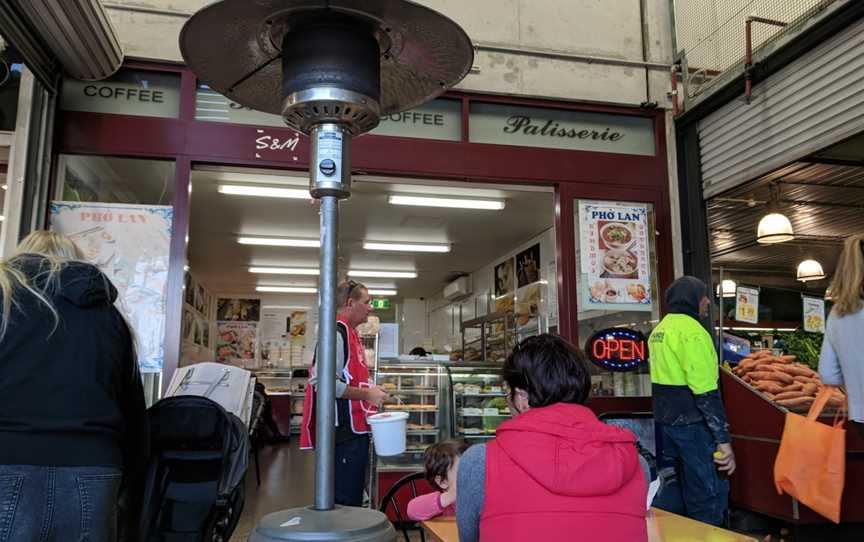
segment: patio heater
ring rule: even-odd
[[[280,511],[262,518],[250,538],[252,542],[291,541],[347,541],[382,542],[395,540],[395,532],[384,514],[368,509],[334,505],[335,385],[335,303],[339,201],[351,195],[351,139],[375,128],[381,117],[417,107],[461,81],[473,63],[473,48],[467,35],[456,23],[431,9],[406,0],[222,0],[201,9],[188,20],[180,34],[180,48],[185,61],[202,82],[240,105],[282,116],[287,125],[311,138],[310,195],[321,200],[320,217],[321,250],[320,254],[318,392],[316,407],[315,504],[309,507]]]

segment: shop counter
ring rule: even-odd
[[[650,542],[698,542],[702,541],[719,542],[756,542],[756,538],[719,528],[659,509],[653,508],[648,513],[646,519],[648,530],[648,538]],[[422,522],[422,527],[432,540],[438,542],[458,542],[459,538],[455,518],[450,517],[431,520]]]

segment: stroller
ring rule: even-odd
[[[139,531],[144,542],[227,542],[237,525],[245,500],[244,480],[248,464],[249,440],[246,427],[241,420],[210,399],[198,396],[179,396],[162,399],[149,410],[152,452],[145,479]]]

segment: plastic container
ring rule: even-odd
[[[401,411],[389,411],[368,416],[367,420],[372,429],[373,440],[376,454],[379,456],[394,456],[404,453],[406,449],[406,436],[408,413]]]

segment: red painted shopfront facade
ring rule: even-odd
[[[541,185],[555,188],[555,222],[558,276],[559,332],[580,345],[587,337],[578,337],[576,233],[574,222],[574,203],[579,199],[652,203],[655,215],[657,271],[656,283],[661,293],[673,278],[670,208],[664,116],[662,111],[451,92],[445,96],[461,102],[462,141],[451,141],[366,135],[353,141],[353,171],[372,175],[518,185]],[[175,162],[174,233],[171,246],[164,383],[169,380],[179,358],[183,279],[190,211],[189,186],[192,166],[207,165],[303,170],[308,167],[308,141],[303,135],[295,146],[289,142],[299,136],[288,128],[195,121],[197,82],[193,73],[181,66],[128,63],[125,68],[173,74],[180,79],[178,118],[167,118],[71,111],[58,111],[54,153],[171,160]],[[653,120],[654,155],[622,154],[468,142],[471,103],[498,104],[640,118]],[[648,398],[596,398],[592,404],[597,411],[650,411]]]

